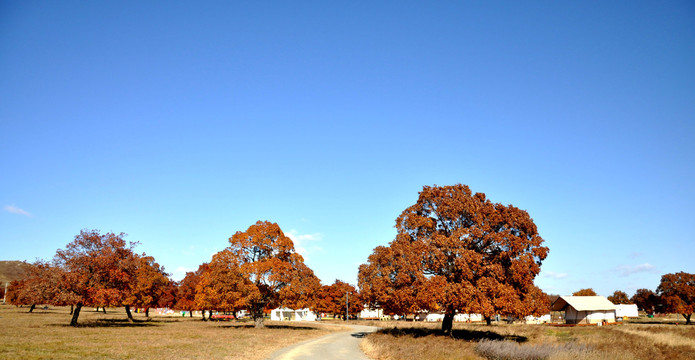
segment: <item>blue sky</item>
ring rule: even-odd
[[[308,264],[326,284],[338,279],[355,283],[358,265],[365,262],[372,249],[395,238],[395,217],[415,201],[423,185],[465,184],[495,201],[528,210],[551,252],[535,282],[547,292],[566,294],[588,286],[607,296],[619,288],[631,295],[637,287],[655,289],[662,274],[680,271],[695,272],[693,227],[695,192],[695,6],[690,2],[400,2],[71,2],[1,1],[0,14],[0,260],[48,259],[84,228],[125,233],[178,279],[228,245],[227,238],[259,220],[272,220],[295,239]]]

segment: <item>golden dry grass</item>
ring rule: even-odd
[[[33,313],[27,313],[28,308],[18,308],[8,305],[0,305],[0,359],[200,359],[265,359],[273,352],[283,347],[335,331],[336,327],[329,327],[314,323],[278,322],[266,321],[267,329],[254,329],[250,322],[203,322],[200,318],[176,317],[155,317],[146,322],[143,314],[134,314],[138,322],[130,323],[125,321],[124,309],[107,309],[107,314],[94,312],[92,308],[84,308],[80,316],[80,327],[74,328],[66,325],[70,322],[69,308],[51,308],[47,310],[36,309]]]
[[[688,337],[679,335],[669,331],[659,331],[652,327],[652,329],[642,328],[620,328],[619,330],[626,333],[640,336],[655,343],[671,346],[686,346],[695,349],[695,339]],[[688,334],[692,336],[694,334]]]
[[[362,343],[362,348],[372,359],[383,360],[446,359],[484,359],[476,349],[479,341],[487,339],[499,341],[498,345],[507,345],[506,348],[517,349],[515,356],[505,358],[545,358],[557,360],[576,359],[695,359],[695,347],[691,347],[695,334],[695,326],[640,324],[629,324],[599,327],[555,327],[543,325],[503,324],[488,326],[477,324],[455,324],[453,337],[439,335],[438,328],[441,324],[402,322],[371,335]],[[549,347],[555,350],[551,355],[534,357],[533,353],[544,354]]]

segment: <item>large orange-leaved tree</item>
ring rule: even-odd
[[[691,316],[695,311],[695,274],[681,272],[662,275],[660,284],[657,289],[657,293],[660,297],[661,301],[664,306],[666,311],[681,314],[686,320],[686,324],[691,324]]]
[[[70,298],[75,301],[75,307],[70,325],[76,327],[81,308],[85,306],[109,306],[122,304],[125,298],[130,293],[130,283],[133,279],[132,265],[136,256],[133,251],[134,243],[127,244],[123,239],[125,234],[116,234],[112,233],[100,234],[98,230],[82,230],[66,248],[57,250],[52,264],[58,278],[57,285],[64,297]]]
[[[420,310],[442,311],[445,315],[441,328],[445,334],[450,334],[455,312],[481,313],[489,325],[494,314],[517,316],[546,313],[548,309],[548,298],[532,283],[548,253],[534,222],[527,212],[516,207],[492,202],[482,193],[472,193],[468,186],[459,184],[452,186],[425,186],[419,194],[417,202],[403,211],[396,221],[397,237],[386,247],[377,247],[366,263],[360,266],[359,285],[363,298],[383,307],[386,312],[412,312]]]
[[[149,317],[149,308],[158,306],[167,289],[170,281],[163,267],[158,264],[153,257],[144,254],[134,256],[128,270],[131,275],[131,280],[122,303],[125,307],[129,321],[134,321],[130,309],[131,306],[138,308],[144,308],[146,316]]]
[[[200,276],[200,281],[196,284],[194,298],[195,308],[202,310],[203,316],[203,320],[205,320],[205,310],[217,310],[225,312],[235,312],[244,308],[245,303],[244,292],[249,286],[248,280],[242,276],[239,266],[232,254],[227,251],[222,251],[214,254],[212,260],[207,266]]]
[[[230,246],[216,256],[217,260],[228,262],[225,268],[231,278],[230,286],[225,288],[229,293],[229,299],[239,295],[244,308],[249,310],[257,328],[264,327],[264,310],[280,306],[294,308],[313,307],[317,293],[320,287],[320,282],[311,269],[306,266],[302,256],[296,252],[292,240],[284,234],[277,224],[265,221],[259,221],[243,232],[239,231],[229,239]],[[226,280],[222,278],[212,278],[210,283],[214,284]],[[237,271],[243,281],[237,280]],[[198,290],[202,290],[203,285],[199,284]]]

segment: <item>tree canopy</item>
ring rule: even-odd
[[[587,288],[576,291],[571,295],[575,296],[597,296],[597,293],[591,288]]]
[[[126,244],[123,233],[119,234],[110,233],[100,234],[98,230],[82,230],[66,248],[57,250],[53,262],[62,277],[60,281],[61,289],[76,299],[76,305],[71,322],[73,326],[77,325],[77,321],[81,307],[85,305],[104,306],[121,305],[125,297],[129,294],[130,284],[134,277],[132,272],[135,255],[133,251],[134,243]]]
[[[691,324],[691,316],[695,310],[695,274],[679,272],[678,273],[666,274],[662,276],[661,281],[657,289],[657,293],[661,298],[661,300],[667,311],[680,314],[686,319],[686,324]]]
[[[635,294],[631,298],[631,302],[637,305],[639,309],[643,310],[649,314],[653,314],[659,302],[658,296],[653,291],[648,289],[643,288],[636,290]]]
[[[445,311],[442,331],[450,333],[455,312],[481,313],[489,323],[494,314],[520,316],[545,313],[548,307],[547,297],[532,283],[548,253],[534,223],[527,212],[516,207],[492,202],[482,193],[472,193],[468,186],[459,184],[452,186],[425,186],[419,195],[417,202],[403,211],[396,221],[397,237],[386,247],[377,247],[366,263],[359,267],[359,286],[364,299],[379,305],[389,312],[413,312],[419,310]]]
[[[242,306],[250,311],[257,327],[263,327],[264,310],[282,305],[295,308],[314,306],[316,295],[320,287],[320,282],[311,269],[305,265],[302,256],[295,251],[293,241],[284,234],[277,224],[265,221],[259,221],[243,232],[239,231],[229,239],[230,246],[216,255],[197,287],[199,291],[205,291],[206,286],[219,286],[216,294],[211,293],[196,298],[197,305],[203,305],[202,301],[221,301],[233,308]]]
[[[197,294],[197,289],[200,282],[209,265],[208,263],[202,263],[196,271],[188,272],[178,285],[176,296],[176,303],[173,308],[189,311],[189,316],[192,316],[192,310],[198,310],[200,309],[196,303],[195,298]]]
[[[317,297],[316,312],[327,313],[340,316],[345,315],[347,305],[348,311],[351,314],[359,313],[363,308],[358,291],[352,285],[336,279],[332,285],[322,285]]]
[[[196,309],[213,309],[226,312],[235,312],[244,308],[244,293],[249,285],[248,280],[242,276],[239,266],[235,259],[229,251],[221,251],[213,256],[212,260],[201,274],[200,278],[195,287],[195,291],[194,300]]]
[[[169,278],[163,267],[156,262],[153,257],[142,254],[143,255],[133,257],[130,265],[131,281],[123,299],[123,303],[126,307],[129,320],[133,320],[129,310],[130,306],[146,308],[146,314],[149,315],[149,308],[157,306],[164,295],[169,285]]]
[[[626,293],[622,291],[618,290],[616,290],[612,295],[607,297],[608,300],[617,305],[618,304],[629,304],[631,303]]]

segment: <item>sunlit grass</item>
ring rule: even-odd
[[[440,335],[438,329],[441,324],[403,322],[368,336],[362,344],[363,349],[371,358],[380,360],[451,359],[552,359],[556,360],[575,359],[695,359],[695,347],[690,347],[695,339],[695,326],[647,324],[629,324],[599,327],[554,327],[545,325],[501,324],[490,326],[479,324],[454,324],[453,337]],[[481,347],[477,347],[481,342],[487,343]]]
[[[267,321],[268,329],[254,329],[251,322],[203,322],[200,318],[178,317],[154,317],[147,322],[143,314],[134,314],[137,322],[127,323],[123,309],[107,309],[107,315],[86,307],[80,315],[80,327],[74,328],[69,326],[69,308],[51,308],[47,310],[36,309],[33,313],[27,313],[28,308],[18,308],[8,305],[0,305],[0,358],[5,359],[265,359],[274,351],[286,346],[326,334],[336,330],[316,323],[280,322]]]

